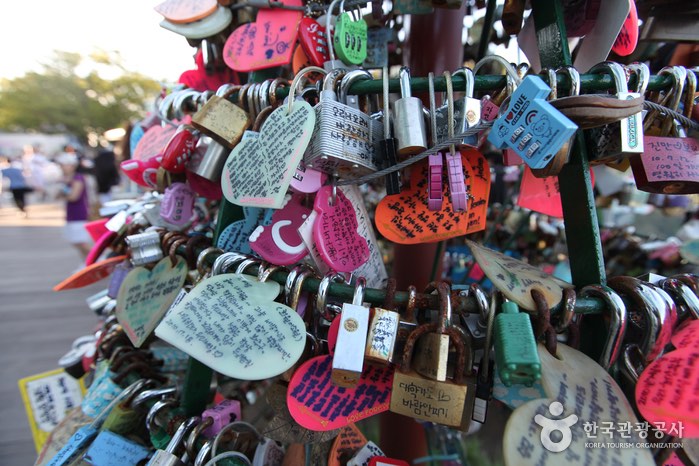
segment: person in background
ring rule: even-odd
[[[22,164],[21,162],[16,160],[11,163],[9,161],[6,157],[0,157],[0,170],[3,176],[9,179],[10,183],[9,189],[11,190],[15,204],[19,210],[19,214],[25,218],[27,218],[28,214],[26,210],[26,194],[33,191],[27,182],[23,173]]]
[[[64,233],[65,237],[79,252],[83,258],[86,258],[91,248],[91,240],[89,235],[84,226],[88,219],[89,213],[88,192],[86,179],[77,156],[72,153],[66,152],[59,155],[56,160],[63,172],[65,185],[59,197],[63,197],[66,201],[66,224],[64,228]]]
[[[115,154],[112,150],[104,149],[99,151],[98,155],[94,158],[95,173],[97,185],[97,192],[100,204],[104,204],[111,200],[111,188],[119,183],[120,179],[116,164]]]
[[[45,190],[45,179],[44,172],[49,162],[46,156],[43,155],[40,151],[40,147],[38,146],[25,145],[23,149],[22,162],[25,176],[28,184],[39,196],[41,201],[45,200],[46,195]]]

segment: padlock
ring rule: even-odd
[[[506,300],[502,305],[502,312],[495,317],[494,331],[495,343],[495,353],[499,375],[504,384],[509,387],[513,384],[523,384],[530,387],[541,377],[541,364],[538,353],[531,322],[528,314],[520,312],[516,303]]]
[[[128,439],[121,435],[107,430],[102,430],[92,442],[82,459],[88,464],[96,466],[113,466],[134,465],[146,459],[150,453],[150,449],[132,440]]]
[[[356,13],[357,17],[351,16],[347,11],[342,11],[336,20],[333,36],[333,44],[335,51],[340,59],[347,65],[361,65],[367,57],[368,26],[365,20],[361,16],[361,10],[354,10],[353,15]],[[344,0],[342,0],[340,6],[340,10],[343,10]]]
[[[575,133],[577,126],[560,112],[544,100],[550,93],[551,89],[538,76],[527,76],[512,95],[508,109],[495,121],[487,139],[498,148],[509,148],[518,154],[529,167],[534,169],[543,168],[551,161],[554,156]]]
[[[405,346],[401,368],[395,372],[390,403],[390,411],[422,420],[457,427],[461,430],[467,430],[470,423],[475,393],[475,376],[473,372],[473,357],[469,338],[460,327],[453,325],[447,327],[447,319],[451,307],[449,286],[445,283],[439,283],[438,288],[440,299],[440,323],[420,325],[411,333]],[[418,338],[427,333],[441,333],[440,328],[447,332],[452,338],[456,351],[457,359],[454,369],[453,381],[441,382],[424,378],[411,370],[411,361]]]
[[[580,297],[594,297],[601,298],[604,302],[609,312],[609,325],[607,333],[607,340],[603,349],[599,362],[601,366],[608,370],[614,365],[621,354],[622,346],[626,332],[627,324],[627,314],[626,307],[621,297],[610,288],[602,285],[589,285],[582,288],[580,292]]]
[[[299,43],[309,60],[311,65],[316,66],[322,66],[329,58],[328,42],[326,30],[318,21],[310,17],[303,17],[299,24]]]
[[[398,155],[403,156],[415,155],[427,149],[427,139],[425,123],[423,113],[423,105],[420,99],[412,96],[410,84],[410,70],[406,67],[402,67],[399,74],[401,91],[401,98],[395,101],[394,106],[394,129],[395,137],[398,142]]]
[[[353,387],[358,383],[363,369],[364,359],[364,350],[366,346],[369,321],[369,309],[362,305],[366,280],[362,277],[357,277],[352,304],[347,303],[343,304],[339,329],[332,365],[332,374],[331,379],[334,385],[344,387]]]
[[[195,150],[200,134],[193,126],[187,125],[180,125],[175,133],[168,142],[163,152],[161,166],[172,173],[182,173],[185,171],[187,162]]]
[[[389,82],[388,67],[384,67],[382,72],[383,90],[383,102],[382,117],[384,132],[384,139],[380,140],[377,155],[378,163],[381,169],[386,169],[394,166],[397,162],[397,139],[392,137],[390,115],[389,90]],[[398,171],[395,171],[386,175],[385,182],[387,195],[394,195],[400,193],[400,175]]]
[[[143,422],[145,419],[145,413],[137,409],[133,404],[135,398],[142,390],[156,386],[156,381],[146,379],[142,379],[137,382],[124,391],[127,393],[121,401],[113,407],[111,411],[106,417],[102,425],[102,430],[108,430],[119,435],[127,435],[138,432],[139,428],[145,427]]]
[[[678,320],[681,321],[685,319],[699,319],[699,298],[694,292],[691,287],[678,278],[674,276],[660,281],[659,285],[671,296],[677,305],[678,315]]]
[[[586,130],[584,132],[586,142],[589,149],[588,154],[590,161],[597,163],[617,160],[632,154],[638,154],[643,152],[643,133],[642,114],[639,112],[616,123]],[[620,64],[612,62],[604,62],[592,67],[587,73],[593,74],[610,73],[615,84],[615,97],[622,100],[628,100],[639,98],[640,94],[628,92],[626,73]]]
[[[187,169],[193,173],[213,183],[219,183],[225,163],[231,150],[208,136],[202,136],[197,143],[197,149],[187,163]]]
[[[197,417],[191,417],[182,422],[171,438],[165,450],[157,450],[153,456],[147,464],[147,466],[185,466],[185,462],[177,456],[177,452],[184,447],[184,441],[194,427],[202,421]]]
[[[204,430],[203,434],[208,437],[211,438],[218,434],[224,427],[232,422],[241,420],[241,405],[240,401],[232,399],[226,399],[212,407],[206,410],[202,414],[202,419],[206,420],[208,418],[212,419],[211,425]]]
[[[235,86],[234,88],[228,88],[219,95],[213,95],[196,114],[192,115],[192,125],[203,133],[213,138],[219,143],[229,148],[233,148],[240,140],[244,132],[251,124],[250,116],[240,107],[230,102],[227,98],[231,93],[240,90]]]
[[[147,232],[127,236],[125,240],[131,251],[131,260],[134,266],[139,266],[158,261],[164,257],[162,249],[160,236],[157,231],[145,231]]]
[[[375,141],[381,139],[383,132],[380,124],[368,115],[337,100],[337,96],[334,90],[336,81],[345,71],[335,70],[327,75],[324,81],[320,102],[315,106],[316,116],[316,122],[313,136],[304,156],[304,162],[307,167],[327,173],[334,176],[362,176],[377,171],[375,155]]]
[[[182,226],[191,221],[196,196],[193,190],[185,183],[175,182],[166,188],[161,203],[160,216],[167,222],[176,226]]]
[[[388,364],[393,358],[394,351],[398,334],[398,329],[400,322],[400,314],[397,312],[376,307],[373,310],[373,315],[370,322],[364,357],[370,361],[384,364]]]

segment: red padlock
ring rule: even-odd
[[[325,62],[329,60],[329,55],[326,29],[318,23],[315,19],[309,17],[305,17],[300,21],[299,28],[299,42],[304,52],[312,65],[322,67]]]
[[[183,173],[186,168],[186,164],[192,155],[196,148],[200,133],[193,126],[187,125],[180,125],[178,129],[167,144],[164,151],[161,164],[163,168],[173,173]]]

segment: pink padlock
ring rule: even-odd
[[[251,249],[261,256],[265,260],[276,265],[291,265],[302,259],[309,253],[298,231],[301,226],[311,213],[311,209],[304,207],[302,203],[305,196],[302,194],[286,195],[285,199],[285,205],[273,214],[271,224],[266,226],[258,226],[251,236],[249,242]]]
[[[167,144],[163,152],[162,167],[173,173],[183,173],[186,168],[186,164],[196,149],[196,146],[199,139],[199,133],[194,127],[187,125],[181,125]]]
[[[440,153],[428,155],[428,158],[428,202],[428,209],[432,211],[439,211],[442,209],[443,197],[443,182],[442,178],[443,164],[442,154]]]
[[[460,153],[448,153],[446,156],[449,185],[450,197],[452,205],[452,210],[456,212],[463,212],[467,210],[467,205],[468,197],[465,184],[463,170],[462,157]]]
[[[226,399],[213,407],[205,410],[202,415],[202,419],[204,420],[208,417],[213,419],[212,425],[205,429],[203,433],[206,437],[212,438],[216,436],[224,427],[232,422],[241,420],[241,404],[239,400]]]
[[[140,186],[147,188],[157,189],[157,169],[161,166],[160,164],[162,157],[160,156],[156,156],[144,161],[133,159],[121,162],[120,166],[122,170],[127,176],[130,179]]]
[[[193,215],[193,208],[195,200],[195,193],[187,184],[179,182],[174,182],[166,189],[162,199],[160,214],[163,219],[169,223],[178,226],[183,225],[190,221]]]

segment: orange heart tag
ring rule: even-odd
[[[427,162],[422,162],[412,168],[410,187],[395,195],[387,196],[379,203],[375,216],[377,228],[390,241],[402,244],[417,244],[444,240],[476,232],[485,229],[487,209],[490,187],[490,171],[486,158],[474,148],[461,151],[465,182],[469,192],[468,207],[465,212],[455,212],[449,202],[448,184],[443,182],[444,207],[439,211],[428,210],[428,194],[427,190],[428,170]]]
[[[109,276],[117,265],[127,258],[125,254],[119,256],[115,256],[93,264],[80,270],[64,280],[53,288],[53,291],[60,291],[84,287],[97,282]]]
[[[226,65],[235,70],[245,72],[285,65],[291,62],[294,44],[298,34],[298,26],[302,16],[300,11],[276,9],[260,9],[255,22],[246,24],[239,27],[229,36],[225,44],[223,54]],[[283,0],[284,6],[302,6],[302,0]]]
[[[170,22],[177,23],[190,23],[208,16],[214,12],[218,5],[217,0],[167,0],[153,8]]]

